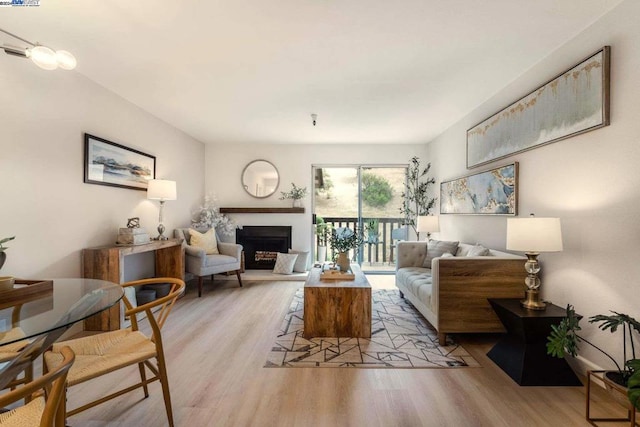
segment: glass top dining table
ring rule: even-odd
[[[0,296],[0,349],[5,345],[28,339],[57,330],[66,329],[74,324],[111,307],[116,304],[122,299],[124,292],[121,286],[112,282],[94,279],[72,278],[50,279],[53,283],[52,289],[39,294],[22,299],[4,300]]]

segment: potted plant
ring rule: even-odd
[[[322,217],[316,215],[316,221],[315,230],[317,237],[317,248],[318,246],[317,254],[319,262],[324,262],[326,259],[327,247],[327,243],[332,231],[332,224],[326,223]]]
[[[437,199],[429,196],[429,190],[430,186],[435,184],[435,178],[426,176],[430,170],[431,165],[429,162],[425,168],[421,170],[420,161],[418,157],[414,156],[411,161],[406,173],[406,180],[405,191],[400,195],[404,201],[403,205],[399,208],[400,212],[404,217],[404,224],[412,227],[417,235],[417,217],[427,215],[434,206]]]
[[[280,200],[293,199],[293,207],[302,207],[301,199],[307,196],[307,187],[297,187],[295,183],[292,182],[292,189],[287,192],[281,192]]]
[[[348,254],[350,250],[359,248],[364,243],[363,235],[355,226],[353,231],[347,227],[340,227],[333,230],[330,237],[330,242],[333,252],[337,254],[336,264],[340,267],[340,270],[345,272],[350,270],[350,262]]]
[[[619,313],[612,311],[613,315],[596,315],[589,318],[589,323],[597,323],[599,328],[603,331],[609,330],[613,334],[622,326],[623,338],[623,352],[624,362],[622,366],[609,354],[577,333],[581,329],[579,325],[580,318],[576,314],[572,305],[568,305],[565,318],[557,325],[552,325],[552,331],[548,338],[547,353],[556,357],[563,357],[567,352],[575,357],[577,354],[579,342],[584,342],[599,351],[612,361],[617,369],[613,371],[606,371],[603,380],[607,385],[607,381],[617,384],[626,389],[628,399],[635,408],[640,409],[640,359],[636,357],[634,336],[640,334],[640,322],[626,314]]]
[[[15,236],[12,237],[4,238],[0,240],[0,267],[1,269],[6,259],[6,255],[5,250],[9,248],[4,247],[3,244],[16,238],[15,237]]]

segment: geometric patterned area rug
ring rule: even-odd
[[[398,290],[392,289],[372,290],[372,338],[339,338],[323,337],[308,339],[303,338],[303,289],[299,288],[295,295],[264,367],[337,367],[360,368],[434,368],[479,367],[477,361],[448,337],[446,345],[439,345],[436,332],[415,308],[399,296]]]

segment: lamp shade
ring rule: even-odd
[[[155,179],[148,181],[147,197],[148,199],[165,201],[170,200],[177,200],[176,182],[167,180],[159,180]]]
[[[507,238],[506,249],[511,250],[527,252],[557,252],[563,250],[560,218],[546,218],[530,217],[528,218],[513,218],[507,219]]]
[[[419,232],[439,232],[439,216],[418,216],[417,220],[417,224],[416,231]]]

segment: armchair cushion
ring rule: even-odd
[[[207,255],[219,254],[218,245],[214,228],[209,230],[205,233],[201,233],[193,229],[189,229],[190,238],[190,245],[200,249],[204,249]]]

